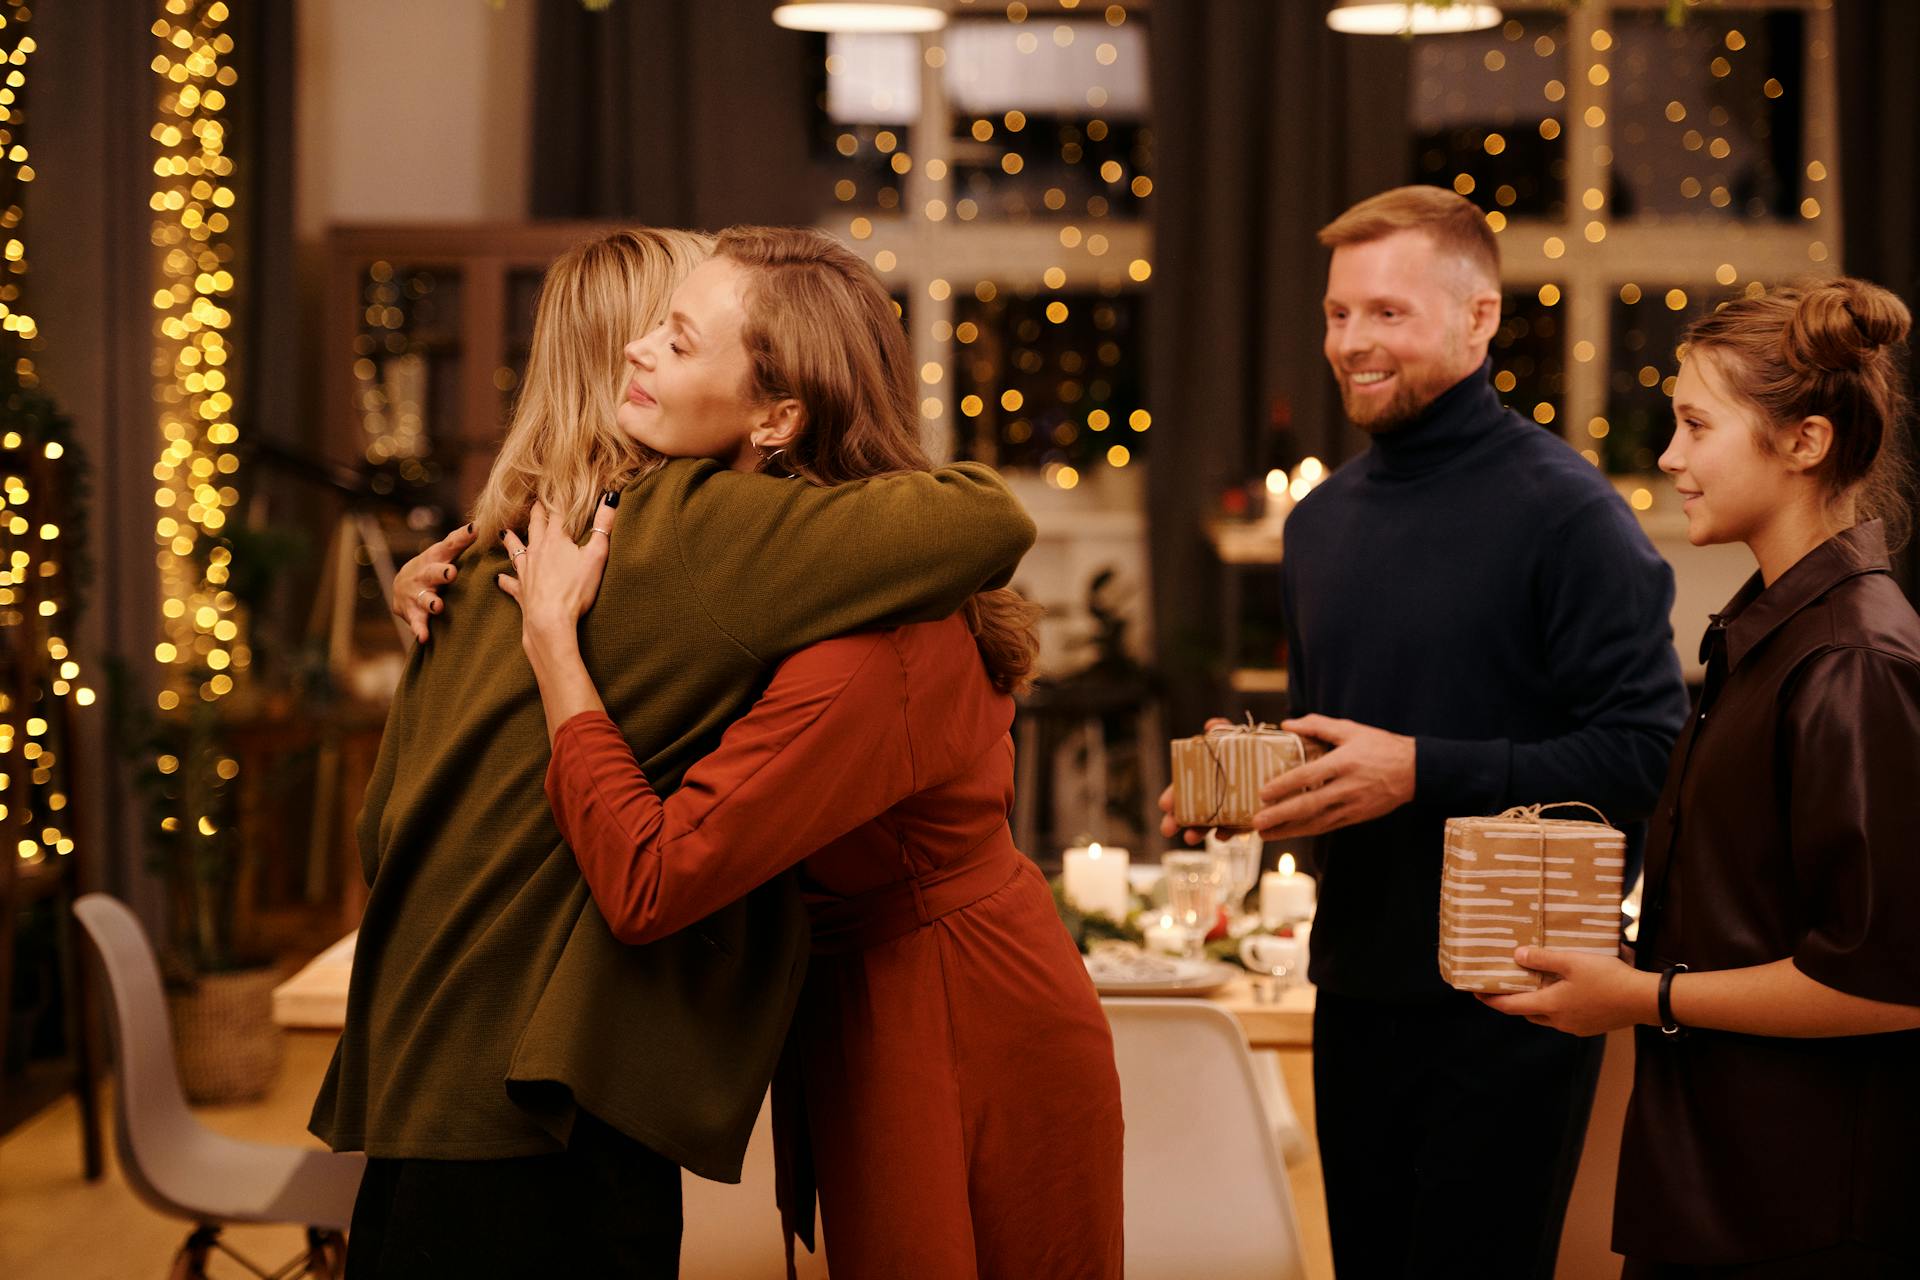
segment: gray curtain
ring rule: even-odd
[[[1844,261],[1848,273],[1871,279],[1897,292],[1920,315],[1920,234],[1915,231],[1915,217],[1920,214],[1920,132],[1910,126],[1920,115],[1920,7],[1909,0],[1849,0],[1838,7],[1841,176],[1845,220]],[[1920,555],[1910,546],[1900,566],[1909,597],[1920,602]],[[1915,495],[1915,524],[1920,527],[1920,495]]]
[[[1323,356],[1320,305],[1327,257],[1313,233],[1355,200],[1406,181],[1411,144],[1406,121],[1410,45],[1398,39],[1340,35],[1326,27],[1322,0],[1188,0],[1156,17],[1153,28],[1156,242],[1149,367],[1155,438],[1148,485],[1156,627],[1174,734],[1189,732],[1209,712],[1225,712],[1211,668],[1219,650],[1219,573],[1201,528],[1222,491],[1272,466],[1290,465],[1309,453],[1334,464],[1365,446],[1343,419]]]
[[[536,217],[628,219],[657,225],[716,228],[732,223],[805,224],[815,215],[807,186],[810,93],[817,89],[819,40],[773,26],[769,0],[622,0],[596,12],[573,0],[540,0],[537,29],[530,207]]]

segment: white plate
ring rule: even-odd
[[[1237,974],[1233,967],[1212,960],[1179,958],[1136,951],[1107,949],[1084,958],[1098,994],[1114,996],[1206,995],[1226,985]]]

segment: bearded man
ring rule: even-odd
[[[1349,418],[1372,438],[1371,448],[1306,497],[1288,518],[1281,588],[1290,644],[1290,728],[1332,745],[1323,759],[1268,781],[1257,823],[1269,841],[1317,836],[1321,897],[1312,940],[1315,1100],[1336,1266],[1342,1277],[1550,1277],[1604,1045],[1496,1014],[1438,977],[1436,947],[1444,819],[1540,802],[1582,800],[1631,829],[1655,803],[1686,707],[1669,621],[1674,579],[1611,484],[1558,436],[1502,406],[1491,380],[1488,346],[1500,323],[1498,243],[1478,208],[1447,190],[1405,186],[1358,203],[1318,233],[1332,253],[1324,302],[1326,352]]]

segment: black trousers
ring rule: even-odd
[[[1402,1004],[1357,999],[1320,991],[1315,1012],[1313,1069],[1318,1139],[1323,1163],[1333,1255],[1339,1280],[1550,1280],[1604,1050],[1604,1038],[1580,1039],[1492,1011],[1462,992],[1435,1003]]]
[[[581,1112],[568,1151],[552,1155],[486,1160],[370,1159],[358,1194],[348,1238],[347,1280],[431,1280],[476,1277],[500,1278],[608,1277],[669,1280],[677,1276],[682,1222],[680,1168]]]
[[[1698,1266],[1652,1262],[1628,1257],[1622,1273],[1622,1280],[1909,1280],[1920,1271],[1920,1261],[1911,1256],[1903,1258],[1861,1245],[1843,1245],[1798,1257],[1727,1266]]]

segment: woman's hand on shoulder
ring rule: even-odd
[[[523,612],[523,645],[530,650],[570,646],[577,642],[578,622],[595,601],[605,569],[619,495],[609,492],[595,510],[590,533],[584,545],[574,543],[565,529],[552,520],[541,503],[533,505],[525,543],[510,530],[502,535],[514,567],[512,573],[498,575],[497,584],[518,602]]]
[[[429,619],[445,609],[438,592],[458,576],[457,559],[476,539],[474,526],[470,523],[458,528],[405,563],[396,574],[390,604],[390,610],[410,628],[420,643],[427,643],[430,637]]]

